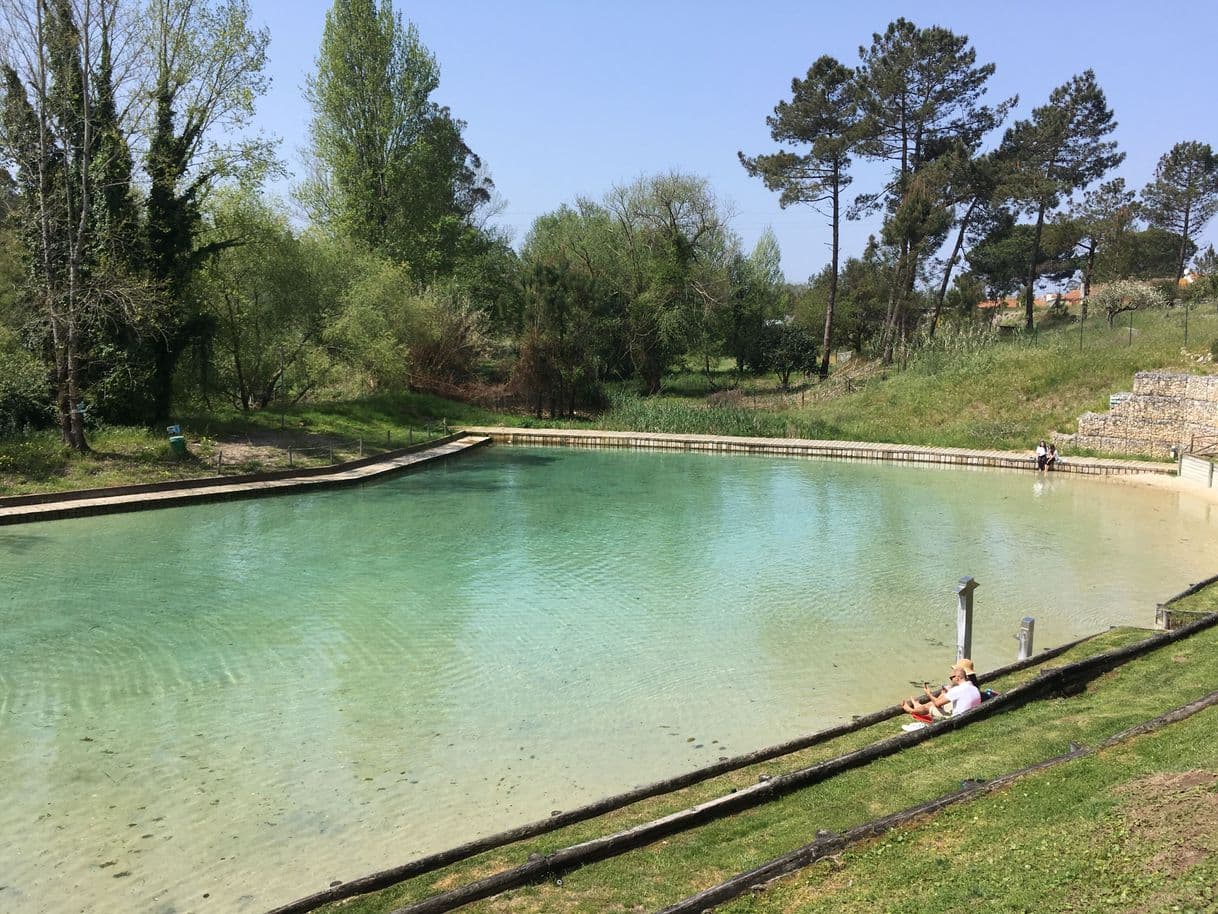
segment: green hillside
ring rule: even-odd
[[[812,383],[784,394],[774,381],[746,384],[739,390],[714,393],[704,374],[678,377],[669,394],[656,398],[623,397],[597,424],[604,427],[652,431],[806,437],[989,449],[1025,449],[1052,432],[1075,433],[1079,414],[1107,409],[1109,394],[1130,389],[1135,371],[1162,368],[1198,373],[1215,371],[1210,347],[1218,344],[1218,310],[1210,303],[1193,307],[1188,315],[1188,347],[1184,345],[1185,311],[1180,308],[1134,314],[1132,332],[1126,315],[1111,330],[1101,316],[1084,322],[1043,323],[1034,335],[944,332],[934,344],[913,349],[905,362],[885,368],[872,364],[846,363],[823,385]]]

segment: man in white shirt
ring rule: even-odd
[[[961,660],[952,669],[950,674],[951,684],[937,695],[931,691],[928,684],[923,684],[927,699],[921,700],[911,697],[902,702],[901,709],[921,720],[940,719],[978,707],[981,703],[980,691],[970,679],[968,675],[972,667],[971,661]]]

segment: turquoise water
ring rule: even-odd
[[[256,911],[440,848],[871,711],[910,691],[909,681],[942,676],[954,655],[955,583],[966,573],[978,579],[974,657],[982,669],[1014,660],[1017,621],[1032,614],[1041,648],[1117,623],[1152,624],[1155,603],[1217,569],[1218,511],[1166,491],[1060,476],[765,458],[499,447],[418,474],[355,490],[0,528],[0,809],[0,911]]]

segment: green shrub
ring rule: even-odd
[[[0,327],[0,437],[14,435],[29,429],[49,425],[53,418],[48,398],[48,387],[45,369],[35,356],[19,345],[15,335]]]

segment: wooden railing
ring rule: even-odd
[[[1189,453],[1198,456],[1214,456],[1218,455],[1218,435],[1193,435],[1190,440]]]

